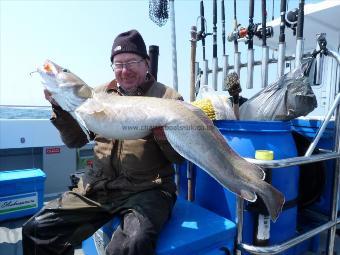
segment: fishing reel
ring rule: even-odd
[[[206,38],[207,36],[212,35],[212,33],[208,33],[204,32],[207,31],[207,24],[206,20],[203,16],[199,16],[196,21],[196,27],[197,27],[199,19],[201,19],[205,25],[201,26],[201,30],[197,32],[196,37],[196,41],[199,41]]]
[[[298,14],[299,10],[298,8],[294,8],[294,9],[288,12],[285,18],[285,25],[293,30],[293,35],[296,36],[296,33],[298,21]]]
[[[274,31],[272,26],[267,26],[265,29],[265,37],[268,38],[272,37],[274,35]],[[263,28],[258,28],[258,24],[259,25],[258,23],[255,32],[254,30],[254,35],[260,39],[262,39],[263,35]]]
[[[206,38],[208,36],[213,34],[211,33],[207,33],[204,31],[198,31],[196,37],[196,41],[199,41]]]
[[[241,38],[240,33],[241,29],[244,29],[242,28],[239,30],[235,30],[227,35],[227,41],[231,42],[237,40]]]
[[[258,24],[254,24],[250,25],[246,28],[242,27],[237,30],[235,30],[227,36],[227,40],[230,42],[237,40],[246,38],[247,39],[246,43],[255,36],[259,38],[260,39],[262,39],[263,33],[262,27],[259,26],[261,25],[259,22]],[[274,35],[274,31],[272,26],[267,26],[265,32],[266,39],[267,38],[269,38],[273,36]]]

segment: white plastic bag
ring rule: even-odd
[[[197,98],[200,99],[209,99],[212,103],[214,110],[215,110],[216,120],[235,120],[236,118],[228,96],[225,95],[214,90],[206,85],[205,85],[200,88]]]

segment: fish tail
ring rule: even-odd
[[[242,190],[241,188],[238,193],[242,198],[253,203],[256,199],[256,194],[261,197],[265,204],[270,215],[272,220],[275,222],[279,215],[282,210],[283,205],[285,200],[283,194],[278,190],[264,180],[265,178],[265,172],[262,167],[242,159],[243,160],[238,161],[236,172],[243,173],[243,177],[241,178],[244,185]]]
[[[282,210],[285,200],[284,195],[278,190],[270,184],[264,181],[262,181],[264,187],[258,193],[258,194],[262,199],[265,205],[273,222],[275,222],[279,216]]]

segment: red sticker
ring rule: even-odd
[[[46,154],[56,154],[60,153],[60,148],[58,147],[54,147],[52,148],[46,148]]]

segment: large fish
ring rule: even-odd
[[[187,103],[176,100],[147,97],[124,97],[111,94],[96,93],[79,78],[70,71],[59,66],[50,61],[46,61],[43,67],[37,69],[46,88],[51,91],[52,95],[61,107],[69,111],[75,111],[81,125],[85,125],[87,129],[108,138],[117,139],[137,139],[142,138],[151,133],[154,127],[163,127],[166,137],[172,146],[178,153],[204,170],[224,187],[235,193],[244,199],[253,202],[257,199],[257,193],[264,202],[273,221],[277,219],[284,203],[283,194],[263,180],[265,176],[262,168],[245,160],[232,150],[222,135],[209,118],[199,109]]]

